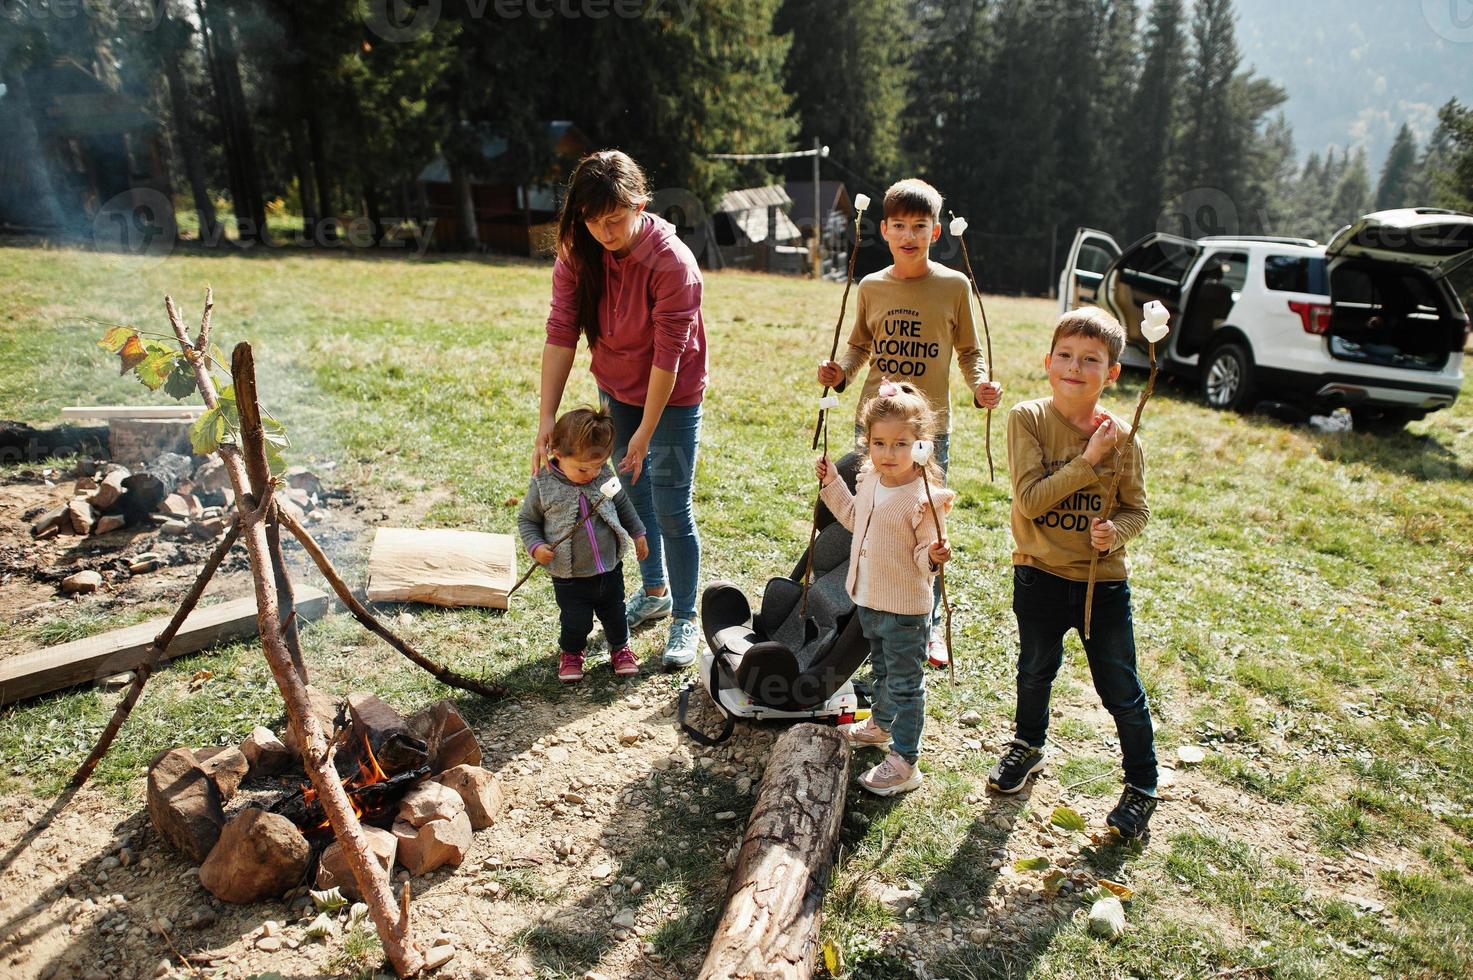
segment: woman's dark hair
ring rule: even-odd
[[[619,207],[636,208],[650,199],[645,174],[632,158],[619,150],[601,150],[588,155],[579,161],[569,180],[568,189],[559,218],[558,256],[570,266],[576,277],[576,323],[591,349],[597,343],[600,333],[598,310],[604,287],[603,247],[588,231],[584,221],[596,219]]]

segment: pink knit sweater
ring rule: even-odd
[[[881,480],[867,462],[858,475],[855,494],[851,494],[842,479],[836,478],[821,490],[821,498],[840,522],[853,533],[846,589],[856,604],[874,610],[905,615],[929,614],[933,606],[932,585],[934,576],[927,551],[938,540],[924,485],[919,477],[876,507],[875,491]],[[943,517],[949,511],[955,492],[933,484],[930,492]]]

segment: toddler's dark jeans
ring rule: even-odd
[[[629,636],[624,607],[624,583],[621,562],[608,572],[588,577],[572,578],[553,577],[553,587],[560,614],[560,651],[576,653],[585,651],[595,615],[603,626],[611,653],[627,644]]]

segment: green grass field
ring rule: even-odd
[[[1090,938],[1078,916],[1021,917],[1022,942],[1002,945],[957,936],[930,976],[1466,976],[1473,972],[1473,502],[1473,398],[1393,436],[1326,436],[1265,419],[1209,411],[1188,386],[1160,385],[1143,425],[1152,521],[1132,550],[1137,640],[1165,761],[1187,742],[1209,748],[1207,763],[1189,774],[1197,801],[1163,803],[1154,840],[1143,852],[1074,845],[1073,860],[1133,887],[1129,932],[1114,945]],[[295,462],[337,462],[331,480],[382,500],[427,503],[427,524],[509,532],[525,485],[550,268],[511,260],[388,261],[335,256],[173,257],[152,264],[76,251],[0,248],[0,415],[46,425],[64,404],[155,400],[93,343],[109,322],[165,331],[164,292],[196,319],[204,284],[215,287],[217,343],[253,342],[266,406],[289,427]],[[852,976],[912,976],[915,969],[884,940],[910,921],[935,930],[987,902],[990,851],[1010,846],[980,790],[991,754],[956,747],[962,735],[998,740],[1008,732],[1016,635],[1010,604],[1007,476],[1001,412],[992,420],[998,479],[988,483],[981,414],[957,398],[951,482],[961,496],[950,530],[958,554],[948,571],[958,633],[957,687],[931,676],[928,737],[938,746],[925,795],[880,805],[855,791],[824,927]],[[706,312],[713,367],[696,489],[707,579],[730,578],[752,589],[788,568],[807,540],[815,361],[826,353],[842,286],[723,272],[707,277]],[[281,713],[259,653],[239,644],[162,671],[99,772],[99,782],[135,796],[142,766],[159,747],[234,739]],[[564,697],[547,678],[551,594],[543,588],[507,617],[472,611],[422,613],[411,635],[431,655],[508,682],[523,699]],[[50,796],[92,743],[113,697],[77,690],[0,712],[0,788]],[[1117,756],[1075,638],[1058,689],[1051,783],[1076,786],[1054,802],[1108,808]],[[1042,365],[1053,313],[1048,301],[993,298],[987,303],[1005,405],[1047,394]],[[350,678],[364,634],[339,615],[306,629],[308,651],[328,678]],[[431,699],[439,686],[422,674],[393,669],[374,678],[378,693],[409,704]],[[863,888],[868,879],[919,884],[924,902],[899,917]],[[1128,414],[1144,377],[1128,373],[1108,396],[1109,407]],[[565,405],[594,399],[582,354]],[[188,677],[206,667],[216,678],[202,694],[186,696]],[[50,641],[112,625],[48,626]],[[985,719],[975,732],[954,723],[970,707]],[[1376,899],[1386,911],[1366,912],[1348,894]]]

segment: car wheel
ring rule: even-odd
[[[1251,356],[1243,345],[1236,343],[1226,343],[1214,348],[1206,355],[1201,375],[1201,387],[1204,398],[1211,407],[1221,410],[1243,410],[1251,405],[1254,386],[1254,368]]]

